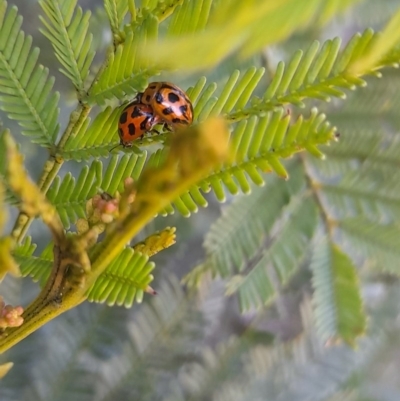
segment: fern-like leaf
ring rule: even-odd
[[[23,134],[30,137],[32,141],[48,148],[53,146],[59,129],[58,118],[59,109],[57,108],[59,96],[58,92],[52,92],[54,78],[49,76],[49,70],[37,64],[39,49],[31,49],[32,38],[26,35],[20,29],[22,17],[18,15],[17,8],[13,6],[7,11],[7,2],[3,0],[0,3],[0,77],[1,81],[0,92],[0,108],[7,113],[10,119],[17,120],[22,129]]]
[[[148,291],[148,287],[153,278],[150,273],[155,267],[154,263],[148,261],[148,256],[142,254],[130,248],[126,248],[121,252],[98,278],[87,294],[88,300],[92,302],[106,303],[110,306],[116,305],[130,308],[135,300],[138,302],[142,301],[144,292]]]
[[[42,252],[39,256],[34,256],[33,254],[36,248],[36,244],[33,244],[30,237],[27,237],[22,244],[19,245],[14,251],[14,256],[20,267],[22,276],[30,276],[33,281],[38,281],[41,287],[45,284],[50,274],[53,263],[53,243],[51,242]]]
[[[40,17],[45,29],[40,30],[49,39],[53,46],[57,57],[63,68],[60,70],[72,81],[79,93],[84,90],[84,82],[88,75],[90,66],[94,57],[95,53],[91,48],[93,38],[91,33],[88,33],[90,15],[89,11],[83,13],[82,8],[77,6],[77,0],[66,2],[62,2],[58,0],[41,0],[40,4],[46,15],[47,19]]]
[[[128,11],[128,1],[108,0],[104,0],[104,7],[106,11],[108,18],[110,22],[111,29],[113,34],[116,35],[118,34],[122,24],[124,18]]]
[[[211,270],[222,277],[229,277],[234,274],[242,272],[245,267],[246,261],[254,257],[258,249],[266,239],[279,218],[282,209],[289,204],[291,196],[298,196],[305,183],[300,174],[300,168],[292,166],[291,171],[295,177],[286,183],[276,177],[271,177],[266,186],[253,188],[251,196],[244,196],[236,198],[224,211],[222,216],[214,223],[205,238],[204,245],[207,255],[205,264]]]
[[[288,179],[288,173],[280,159],[290,157],[297,152],[305,150],[318,157],[324,157],[317,145],[335,140],[335,128],[324,122],[325,116],[319,115],[314,108],[309,119],[304,119],[301,115],[294,124],[290,126],[290,114],[284,115],[283,109],[268,114],[262,118],[253,117],[247,121],[242,121],[236,128],[231,136],[230,142],[233,149],[233,155],[234,163],[223,166],[174,201],[174,205],[179,212],[185,216],[189,216],[191,212],[197,212],[197,205],[204,206],[208,204],[200,191],[206,192],[213,191],[217,199],[221,202],[225,200],[225,190],[232,194],[236,194],[240,191],[250,193],[250,182],[260,185],[264,185],[264,178],[263,173],[273,171],[282,178]],[[149,165],[159,165],[165,156],[165,151],[160,151],[152,155],[149,160]],[[163,213],[171,213],[173,210],[172,206],[165,209]]]
[[[171,24],[170,32],[174,35],[159,41],[153,41],[143,47],[140,55],[141,59],[161,69],[175,69],[196,70],[212,67],[229,55],[235,50],[240,49],[240,55],[246,57],[258,51],[267,45],[281,40],[302,27],[317,16],[321,6],[326,1],[316,0],[310,1],[286,0],[276,3],[258,1],[254,4],[237,0],[226,3],[218,2],[213,6],[212,17],[208,19],[208,2],[203,2],[187,0],[188,4],[183,6],[179,26]],[[194,47],[197,51],[190,57],[186,57]],[[203,5],[202,10],[195,7]],[[185,35],[189,31],[191,35]]]
[[[400,218],[400,188],[399,184],[400,178],[400,174],[394,174],[390,177],[385,177],[377,170],[362,168],[362,171],[353,171],[349,172],[338,182],[334,185],[328,182],[323,182],[319,183],[321,192],[331,213],[335,218],[340,219],[349,217],[364,216],[370,220],[379,223],[386,221],[397,222]]]
[[[400,269],[399,259],[400,249],[400,235],[397,223],[387,224],[378,224],[360,216],[359,217],[344,219],[338,222],[344,246],[353,246],[353,255],[356,253],[370,261],[371,265],[379,271],[385,271],[400,275]]]
[[[157,296],[152,299],[150,304],[146,304],[142,306],[131,328],[131,342],[124,344],[123,353],[115,356],[101,372],[102,378],[95,398],[100,401],[112,401],[118,399],[124,399],[127,393],[130,397],[146,399],[162,399],[159,385],[161,381],[175,379],[181,365],[181,358],[187,355],[187,350],[195,348],[195,340],[200,337],[204,322],[200,315],[195,309],[193,300],[187,299],[184,295],[181,287],[175,278],[169,282],[163,282]]]
[[[168,27],[167,36],[178,36],[186,34],[191,34],[204,29],[208,21],[212,4],[212,0],[185,0],[178,10],[174,12]]]
[[[333,244],[326,239],[316,243],[312,262],[310,267],[313,273],[314,298],[316,325],[320,335],[324,341],[333,341],[342,340],[350,345],[354,346],[357,338],[365,332],[366,326],[366,316],[363,309],[363,304],[360,291],[356,269],[349,257],[340,250],[337,245]]]
[[[241,310],[246,311],[264,306],[271,301],[278,292],[299,269],[307,254],[309,244],[316,228],[316,207],[313,200],[301,197],[294,197],[289,205],[283,212],[288,215],[280,222],[281,226],[278,233],[270,239],[270,243],[249,271],[233,276],[227,284],[227,294],[237,293]]]
[[[131,177],[136,181],[141,172],[146,158],[146,154],[139,156],[132,154],[126,155],[119,158],[119,156],[113,156],[105,171],[101,161],[94,161],[89,167],[85,166],[82,170],[77,180],[69,173],[61,180],[59,175],[55,180],[47,195],[48,199],[53,203],[56,208],[65,227],[69,228],[71,223],[75,223],[78,218],[86,218],[86,202],[90,199],[97,193],[104,191],[113,196],[117,191],[122,192],[125,178]]]
[[[128,26],[125,30],[125,40],[122,44],[118,45],[115,53],[110,53],[107,66],[95,82],[90,91],[88,100],[92,103],[103,104],[106,99],[116,98],[121,99],[127,96],[131,96],[145,86],[147,78],[156,73],[156,70],[138,59],[138,43],[144,43],[151,38],[156,38],[158,34],[158,20],[150,14],[139,26]]]

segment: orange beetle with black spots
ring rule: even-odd
[[[154,114],[157,123],[163,123],[175,129],[181,126],[190,125],[193,121],[193,107],[190,100],[184,91],[172,83],[166,82],[151,82],[143,93],[139,93],[136,98],[138,102],[152,107]]]
[[[136,99],[125,107],[120,116],[118,124],[118,133],[120,140],[120,144],[124,147],[131,147],[134,140],[142,137],[147,132],[151,131],[158,122],[157,118],[154,115],[152,107],[149,105],[140,103]]]

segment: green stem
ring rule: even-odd
[[[42,193],[46,194],[64,162],[63,158],[59,157],[56,150],[62,149],[68,139],[73,133],[78,132],[90,111],[90,107],[87,105],[81,105],[81,103],[72,114],[68,125],[55,150],[56,155],[50,155],[49,159],[45,163],[43,171],[38,181],[38,186]],[[22,241],[28,230],[33,220],[33,216],[32,218],[21,212],[17,218],[16,222],[12,231],[12,237],[19,243]]]

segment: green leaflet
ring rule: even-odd
[[[213,1],[211,0],[184,0],[186,1],[181,1],[182,5],[174,12],[168,27],[167,36],[178,36],[192,33],[200,31],[204,29],[208,21]]]
[[[90,18],[90,11],[83,13],[82,8],[77,5],[77,0],[65,2],[58,0],[41,0],[40,4],[45,13],[47,18],[40,17],[44,27],[41,31],[49,40],[52,43],[56,56],[63,67],[61,70],[72,82],[79,92],[84,91],[84,84],[89,72],[95,53],[92,49],[92,43],[93,35],[88,33]]]
[[[371,266],[378,271],[386,271],[398,275],[400,274],[399,258],[400,252],[400,241],[399,228],[397,223],[378,224],[362,216],[344,219],[338,221],[338,227],[340,231],[344,249],[351,246],[355,252],[351,255],[357,254],[368,260]]]
[[[230,277],[234,274],[242,272],[247,261],[255,256],[257,251],[281,216],[282,211],[289,203],[292,196],[298,197],[305,184],[297,163],[290,170],[294,175],[290,181],[285,182],[276,177],[271,177],[265,186],[252,189],[251,196],[242,196],[237,198],[225,209],[224,213],[212,226],[204,241],[207,256],[205,264],[215,274],[225,277]]]
[[[209,1],[187,0],[178,12],[179,24],[173,18],[170,23],[169,34],[166,38],[159,41],[152,41],[143,47],[139,57],[161,69],[171,69],[196,70],[212,67],[229,55],[239,49],[241,57],[248,57],[263,48],[267,45],[282,40],[293,32],[307,25],[310,21],[318,16],[322,5],[326,3],[319,0],[306,1],[296,0],[284,0],[278,3],[268,2],[257,0],[246,2],[238,0],[227,2],[217,2],[213,5],[212,13],[208,14],[209,6]],[[339,11],[339,7],[328,13]],[[196,48],[196,52],[192,52],[192,48]],[[186,56],[191,53],[191,57]],[[190,36],[185,34],[189,32]]]
[[[218,200],[222,203],[226,198],[225,191],[232,194],[242,193],[250,193],[251,183],[262,186],[265,181],[263,173],[274,171],[280,177],[287,179],[288,174],[280,159],[290,157],[299,151],[306,150],[317,157],[324,157],[316,145],[327,143],[335,139],[335,128],[324,122],[325,116],[316,114],[316,109],[312,110],[310,118],[305,119],[301,116],[293,125],[289,125],[290,115],[284,115],[284,111],[280,109],[261,118],[253,117],[247,121],[243,121],[237,125],[230,138],[233,162],[222,166],[174,201],[174,205],[179,212],[185,216],[197,211],[197,206],[206,206],[207,202],[201,192],[213,192]],[[163,161],[165,151],[161,150],[151,155],[148,162],[148,166],[155,166]],[[161,213],[173,213],[172,205]]]
[[[116,355],[109,362],[102,372],[98,387],[100,396],[97,401],[109,401],[123,399],[124,394],[139,395],[147,394],[149,400],[157,396],[157,383],[169,376],[176,378],[182,366],[182,359],[186,353],[181,351],[190,349],[198,344],[198,339],[202,337],[204,321],[200,312],[196,309],[194,299],[186,297],[180,285],[172,276],[170,280],[162,282],[157,291],[157,296],[153,297],[150,302],[142,305],[129,328],[130,337],[123,345],[123,352]]]
[[[106,169],[103,169],[103,163],[99,161],[93,161],[90,166],[85,166],[81,171],[77,180],[69,172],[62,180],[57,176],[52,186],[47,194],[48,199],[53,203],[56,208],[65,227],[69,228],[71,224],[75,223],[78,218],[86,218],[86,202],[96,194],[103,191],[115,196],[116,191],[122,192],[125,178],[130,177],[137,180],[143,168],[146,157],[146,152],[141,155],[129,154],[120,157],[117,155],[113,155]]]
[[[104,0],[104,7],[106,11],[110,24],[112,33],[116,35],[118,34],[122,24],[124,18],[128,11],[128,1],[108,0]]]
[[[38,281],[41,287],[43,287],[49,277],[53,262],[53,243],[51,242],[43,251],[40,256],[32,256],[36,248],[36,244],[31,243],[31,237],[26,237],[23,243],[19,245],[14,251],[15,260],[19,263],[22,276],[30,276],[34,281]]]
[[[22,133],[31,138],[32,142],[37,143],[45,147],[51,148],[54,144],[59,129],[58,118],[59,111],[58,106],[59,92],[52,92],[54,78],[49,76],[49,70],[37,64],[39,52],[38,48],[31,49],[32,38],[21,31],[22,17],[18,15],[16,7],[10,7],[7,11],[7,1],[1,0],[0,6],[0,108],[5,111],[10,119],[17,120],[22,129]]]
[[[158,34],[158,20],[153,15],[149,14],[140,25],[126,26],[124,31],[125,35],[125,41],[118,45],[115,52],[110,52],[108,56],[108,61],[107,65],[93,85],[88,95],[88,99],[89,103],[104,104],[107,99],[111,99],[115,97],[121,99],[127,96],[131,97],[140,89],[145,87],[147,78],[156,74],[157,70],[152,65],[138,59],[138,45],[148,42],[146,40],[157,38]]]
[[[379,224],[383,221],[388,221],[395,222],[400,220],[400,174],[395,174],[385,179],[384,175],[378,170],[362,168],[362,174],[358,171],[353,171],[347,172],[341,180],[335,184],[321,182],[320,185],[321,192],[329,205],[333,215],[338,219],[350,217],[363,216]]]
[[[87,294],[88,300],[92,302],[106,303],[110,306],[116,305],[130,308],[135,300],[139,303],[142,302],[144,292],[147,290],[148,286],[153,279],[151,272],[155,266],[154,262],[149,262],[147,256],[135,251],[130,248],[126,248],[121,252],[98,278]]]
[[[333,341],[342,340],[348,344],[354,346],[358,337],[366,332],[366,316],[364,311],[356,268],[349,257],[341,251],[339,247],[325,238],[315,243],[312,261],[310,267],[313,273],[314,301],[316,325],[320,335],[324,341]]]
[[[260,247],[258,256],[248,261],[246,270],[232,277],[227,284],[227,294],[237,293],[241,310],[246,311],[263,307],[272,300],[279,291],[300,268],[308,253],[310,243],[317,224],[317,208],[313,201],[300,195],[292,198],[290,204],[281,211],[285,215],[278,223],[281,229],[274,235],[266,235],[265,248]]]
[[[134,300],[141,302],[144,292],[154,277],[150,274],[155,267],[154,263],[148,261],[149,258],[139,252],[135,252],[130,248],[126,248],[119,255],[99,277],[88,293],[88,300],[92,302],[106,303],[111,306],[115,304],[124,306],[130,308]],[[43,251],[39,256],[33,256],[36,245],[31,243],[29,236],[24,242],[15,249],[14,254],[15,259],[20,265],[21,272],[23,276],[30,276],[35,281],[39,281],[40,287],[45,284],[50,274],[53,263],[53,243],[51,242]]]

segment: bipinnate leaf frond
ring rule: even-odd
[[[77,0],[65,2],[58,0],[41,0],[40,4],[47,18],[40,16],[42,22],[44,27],[41,31],[49,40],[52,43],[56,56],[63,67],[60,71],[64,74],[71,80],[78,92],[82,92],[84,89],[85,80],[88,76],[90,67],[94,57],[95,53],[92,49],[92,42],[93,36],[89,31],[90,10],[84,13],[81,7],[77,6]]]
[[[43,287],[49,277],[53,263],[53,242],[50,243],[42,252],[39,256],[33,255],[37,245],[31,242],[31,237],[26,237],[23,243],[17,246],[14,252],[15,260],[19,263],[22,276],[30,276],[33,281],[39,282],[40,286]]]
[[[158,36],[158,20],[150,13],[140,25],[127,25],[124,31],[125,35],[125,41],[118,45],[115,52],[110,52],[108,58],[108,64],[94,84],[89,92],[88,101],[91,103],[104,104],[105,100],[115,98],[122,99],[127,96],[133,97],[136,92],[146,86],[147,78],[156,74],[157,70],[147,63],[138,59],[138,49],[139,43],[143,44],[149,40]]]
[[[209,15],[209,1],[200,2],[187,0],[179,12],[179,26],[172,18],[169,30],[170,34],[160,41],[152,41],[141,48],[140,57],[147,62],[161,69],[169,69],[198,70],[212,67],[237,50],[241,57],[248,57],[269,44],[274,43],[283,39],[295,31],[305,26],[312,20],[318,17],[321,8],[325,1],[317,0],[310,1],[290,0],[284,0],[278,3],[260,1],[252,2],[243,2],[239,0],[228,2],[218,2],[213,5],[212,11]],[[192,48],[196,48],[196,52],[192,52]],[[191,53],[191,57],[186,56]]]
[[[182,366],[182,357],[187,357],[187,350],[195,347],[197,339],[201,337],[204,322],[200,313],[196,311],[193,300],[186,298],[180,285],[175,278],[171,278],[170,282],[163,282],[157,289],[157,295],[151,299],[150,303],[142,305],[130,329],[130,341],[124,344],[123,352],[117,355],[104,366],[101,371],[101,379],[95,399],[102,401],[110,401],[123,398],[125,394],[136,397],[152,399],[162,397],[156,384],[164,380],[175,380],[179,370]]]
[[[91,118],[87,118],[74,136],[70,136],[61,152],[66,161],[71,159],[80,161],[89,159],[93,157],[105,157],[109,156],[109,149],[119,143],[119,140],[117,132],[118,122],[123,107],[118,107],[114,109],[108,107],[97,114],[97,115],[91,124]]]
[[[357,338],[366,332],[366,316],[364,311],[360,288],[356,268],[350,258],[335,244],[328,240],[328,237],[321,240],[315,242],[312,261],[310,267],[313,273],[313,279],[314,295],[313,300],[315,311],[316,326],[320,336],[324,342],[334,342],[338,340],[342,340],[349,345],[354,346]]]
[[[226,200],[225,191],[234,194],[241,192],[250,193],[251,183],[263,186],[265,179],[263,173],[274,172],[282,178],[287,179],[289,175],[281,161],[282,158],[288,158],[300,151],[305,150],[318,157],[324,157],[317,145],[335,140],[335,128],[325,121],[325,116],[317,114],[316,110],[313,110],[309,118],[305,119],[301,116],[290,126],[291,117],[281,109],[270,113],[261,118],[253,117],[249,120],[240,122],[232,133],[230,141],[233,162],[225,164],[201,181],[197,186],[190,189],[185,195],[173,202],[180,213],[187,215],[192,211],[196,211],[195,205],[203,206],[205,202],[204,197],[199,192],[199,188],[204,192],[212,191],[218,200],[222,202]]]
[[[193,401],[209,400],[228,401],[264,400],[267,394],[269,400],[278,401],[289,400],[293,401],[318,400],[327,400],[330,395],[335,394],[368,362],[372,361],[384,343],[384,334],[379,333],[361,340],[356,351],[344,345],[336,345],[328,347],[318,339],[312,317],[311,302],[307,300],[301,306],[304,331],[294,339],[269,346],[259,344],[246,346],[248,338],[245,333],[242,338],[225,341],[212,349],[206,346],[202,349],[198,360],[190,364],[190,368],[181,373],[174,385],[174,393],[162,399],[166,401],[184,401],[189,399]]]
[[[135,300],[138,302],[142,302],[144,292],[149,291],[148,287],[154,276],[150,274],[156,265],[152,262],[149,262],[147,256],[130,248],[126,248],[121,252],[98,278],[88,292],[87,297],[90,302],[106,303],[110,306],[116,305],[130,308]]]
[[[104,7],[106,11],[110,24],[113,35],[118,35],[124,18],[128,11],[128,1],[108,0],[104,0]]]
[[[397,223],[379,224],[369,220],[363,216],[344,219],[337,222],[338,226],[344,246],[351,246],[353,250],[352,255],[357,254],[363,257],[370,262],[370,265],[378,271],[384,271],[400,275],[400,266],[399,262],[400,248],[400,230]]]
[[[364,216],[371,220],[379,224],[383,222],[395,222],[400,220],[400,174],[393,174],[391,178],[383,176],[377,168],[364,166],[358,171],[347,171],[341,180],[334,184],[326,180],[319,183],[321,192],[332,215],[337,219],[341,219],[351,217]]]
[[[399,66],[400,59],[396,57],[400,55],[400,7],[390,19],[382,31],[367,48],[367,50],[360,59],[352,63],[350,67],[351,74],[364,74],[367,72],[388,64],[392,58],[394,65]],[[391,57],[394,52],[396,58]]]
[[[305,188],[305,182],[301,175],[297,162],[289,171],[294,175],[287,183],[276,177],[270,177],[264,187],[254,187],[250,196],[239,196],[224,210],[222,215],[211,227],[205,238],[204,245],[207,256],[205,262],[205,267],[213,272],[213,275],[218,275],[225,278],[244,271],[247,261],[255,256],[260,247],[266,240],[273,227],[281,217],[282,209],[288,205],[292,196],[299,196],[300,191]]]
[[[260,309],[270,302],[288,282],[291,277],[299,270],[308,253],[309,245],[317,225],[317,208],[312,199],[301,196],[293,197],[290,203],[282,212],[286,217],[281,218],[279,231],[275,235],[267,236],[268,248],[259,250],[259,255],[248,262],[247,269],[231,277],[227,284],[227,295],[237,293],[241,311],[247,311],[253,309]]]
[[[22,19],[18,12],[16,7],[7,8],[7,2],[3,0],[0,3],[0,78],[2,83],[0,87],[0,108],[7,113],[10,119],[17,120],[22,129],[22,133],[30,138],[33,142],[49,148],[54,145],[59,128],[58,119],[58,107],[59,92],[52,92],[54,78],[49,76],[49,70],[37,64],[39,48],[31,48],[32,38],[20,30]]]
[[[47,194],[48,199],[52,202],[59,214],[65,228],[69,228],[71,224],[75,223],[78,218],[86,218],[86,202],[96,194],[103,191],[108,193],[113,196],[118,191],[122,192],[125,178],[130,177],[137,180],[143,168],[146,157],[145,152],[140,156],[131,153],[120,157],[114,154],[105,170],[101,161],[96,160],[89,166],[85,166],[81,171],[77,180],[69,173],[61,180],[58,175]]]
[[[204,29],[208,21],[210,15],[210,11],[212,7],[212,0],[187,0],[181,1],[182,5],[174,12],[168,27],[167,36],[179,36],[200,31]]]

